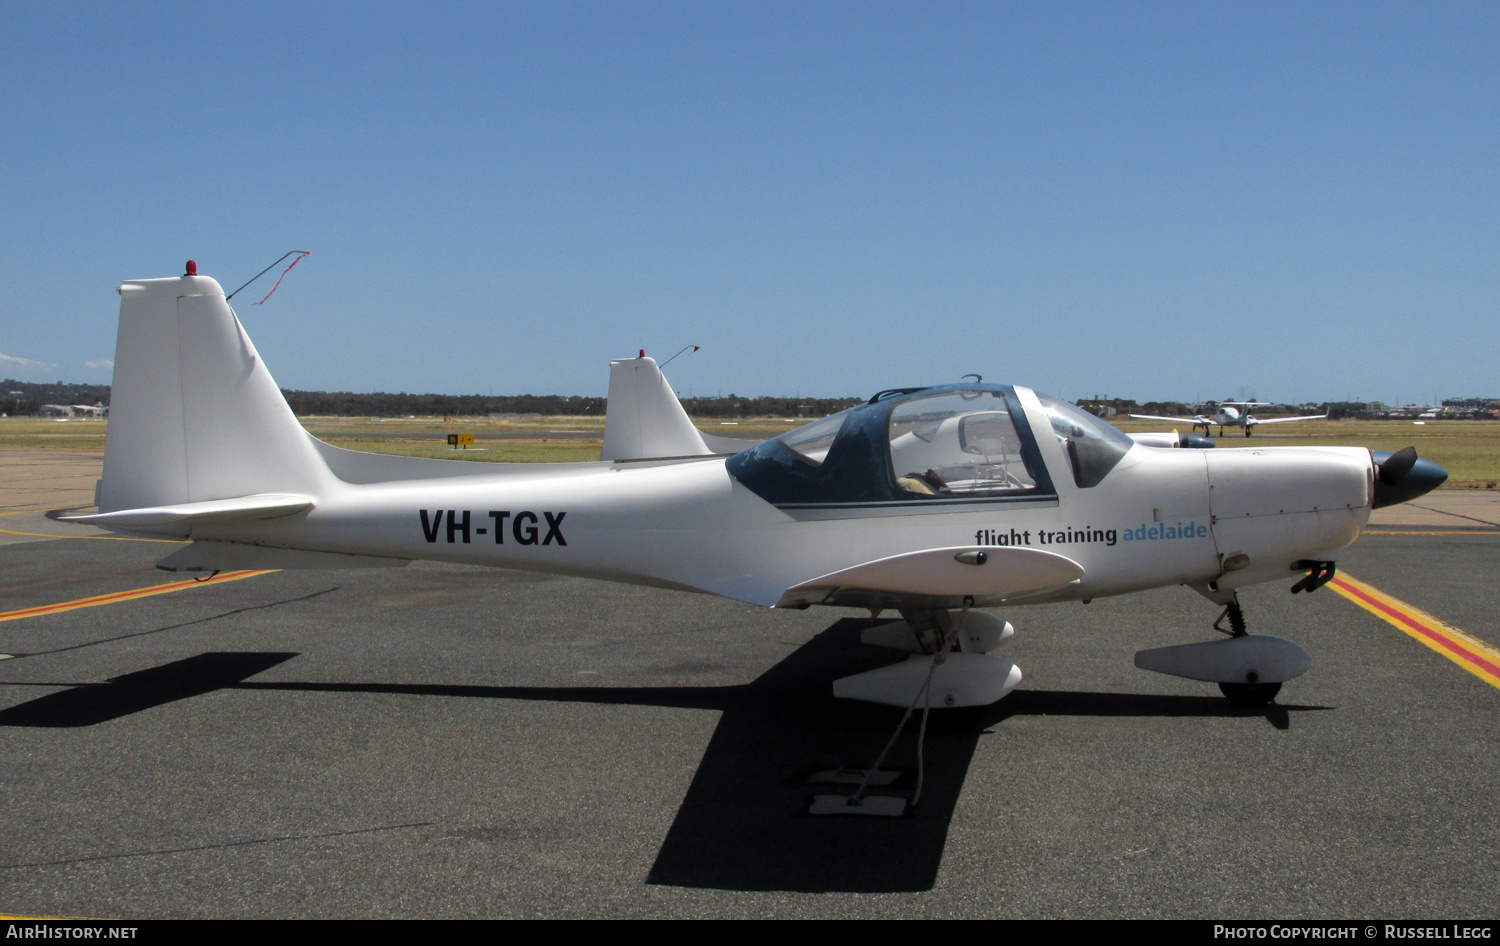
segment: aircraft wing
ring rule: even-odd
[[[1330,415],[1326,414],[1320,415],[1293,417],[1282,417],[1266,419],[1255,418],[1255,425],[1285,422],[1327,419]]]
[[[1038,596],[1070,586],[1083,577],[1084,567],[1063,555],[1032,548],[998,547],[979,550],[968,547],[930,549],[881,558],[814,578],[787,589],[776,607],[805,607],[812,604],[881,608],[962,606],[966,596],[979,606]]]

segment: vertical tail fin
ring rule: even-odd
[[[311,439],[296,419],[213,278],[191,275],[175,278],[128,281],[119,288],[121,307],[103,478],[98,498],[100,512],[232,498],[271,492],[315,492],[332,478]]]
[[[638,358],[612,361],[601,460],[626,460],[709,455],[713,453],[687,415],[654,359],[643,355]]]

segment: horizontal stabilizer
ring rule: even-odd
[[[978,606],[1063,588],[1083,578],[1084,567],[1065,556],[1037,549],[1006,547],[979,549],[957,547],[925,550],[882,558],[824,575],[788,588],[776,607],[801,607],[811,604],[876,607],[923,606],[958,606],[969,596]]]
[[[402,567],[410,563],[406,559],[267,547],[247,544],[210,541],[197,541],[174,552],[159,562],[157,567],[167,571],[186,572],[210,572],[249,569],[305,569],[338,568]]]
[[[1208,682],[1233,683],[1282,683],[1305,673],[1311,667],[1311,657],[1300,645],[1280,637],[1254,634],[1217,640],[1145,650],[1136,653],[1134,662],[1137,668]]]
[[[312,508],[313,502],[309,497],[285,494],[261,494],[243,497],[131,509],[74,517],[65,517],[61,520],[105,527],[125,528],[170,526],[207,521],[269,519],[293,514]]]

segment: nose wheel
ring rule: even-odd
[[[1248,634],[1244,613],[1232,592],[1223,611],[1213,628],[1227,635],[1226,639],[1145,650],[1135,653],[1135,665],[1139,668],[1217,684],[1225,698],[1235,707],[1258,708],[1271,703],[1280,692],[1283,682],[1298,677],[1311,667],[1311,657],[1300,645],[1277,636]]]

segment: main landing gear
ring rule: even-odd
[[[924,744],[930,710],[985,706],[1004,697],[1020,683],[1023,674],[1014,663],[987,653],[1015,634],[1012,624],[990,614],[971,611],[973,598],[965,598],[962,609],[902,609],[903,620],[865,629],[861,642],[908,653],[904,662],[836,680],[833,684],[834,696],[904,707],[906,711],[871,768],[821,774],[859,785],[852,794],[816,794],[808,810],[811,815],[858,815],[899,816],[920,800],[925,775]],[[870,788],[890,784],[896,774],[880,768],[910,718],[920,708],[922,714],[916,749],[918,765],[915,792],[909,800],[897,795],[868,793]]]
[[[1023,678],[1020,669],[1012,662],[988,653],[1014,634],[1014,628],[1006,621],[988,613],[969,611],[967,606],[961,610],[927,609],[902,611],[903,620],[866,629],[860,637],[863,643],[905,652],[910,656],[898,663],[833,681],[834,697],[868,701],[904,708],[914,706],[949,708],[988,706],[1011,692]]]

